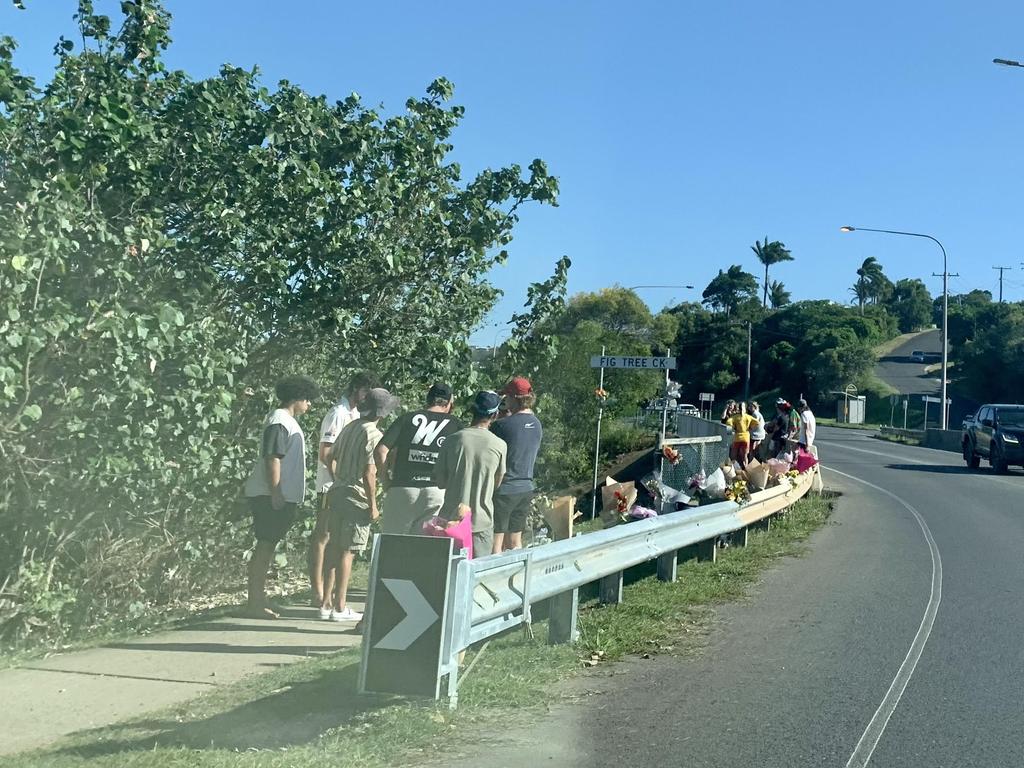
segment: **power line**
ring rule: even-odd
[[[1003,301],[1003,276],[1004,272],[1013,268],[1014,267],[1002,266],[993,266],[992,268],[999,271],[999,302],[1002,303]]]

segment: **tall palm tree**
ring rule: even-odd
[[[763,306],[767,308],[769,287],[768,272],[770,265],[785,261],[793,260],[791,253],[785,247],[784,243],[775,240],[769,243],[766,236],[763,243],[756,241],[751,248],[759,260],[765,267]]]
[[[771,282],[769,288],[768,299],[771,305],[772,309],[777,309],[785,305],[790,303],[791,297],[790,291],[786,290],[783,282],[775,280]]]
[[[870,300],[871,296],[871,290],[865,278],[859,277],[856,283],[850,289],[854,296],[854,301],[858,304],[861,316],[863,314],[864,304]]]
[[[859,304],[862,315],[864,303],[877,303],[882,297],[888,281],[884,274],[882,266],[875,257],[868,257],[863,262],[861,266],[857,271],[858,280],[851,289]]]

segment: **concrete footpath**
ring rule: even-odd
[[[0,671],[0,755],[46,746],[73,732],[110,725],[191,699],[211,689],[294,662],[360,645],[352,623],[335,623],[319,619],[316,610],[307,605],[285,604],[281,618],[273,622],[228,616],[100,647],[25,662],[16,668]],[[357,611],[363,610],[361,593],[350,603]]]

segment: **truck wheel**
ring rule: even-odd
[[[977,469],[980,465],[980,458],[974,451],[973,446],[969,441],[965,441],[963,447],[963,457],[968,466],[972,469]]]
[[[1001,454],[1002,452],[997,444],[993,443],[993,444],[990,450],[990,464],[995,472],[998,474],[1005,474],[1008,470],[1008,466],[1006,461]]]

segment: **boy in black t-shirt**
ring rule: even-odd
[[[462,425],[451,416],[452,402],[452,390],[448,384],[436,383],[428,391],[425,408],[405,414],[390,426],[375,450],[375,459],[378,471],[386,480],[386,491],[382,506],[382,529],[384,533],[417,535],[422,533],[422,524],[437,514],[444,500],[444,491],[436,486],[432,476],[437,457],[446,438],[461,429]]]

